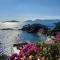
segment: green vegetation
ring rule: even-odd
[[[0,60],[7,60],[8,57],[5,55],[0,55]]]
[[[45,57],[45,59],[50,60],[59,60],[60,58],[60,43],[52,44],[46,44],[42,43],[42,45],[40,44],[37,45],[41,45],[42,48],[40,54],[41,57]]]
[[[60,43],[49,44],[41,43],[37,42],[39,43],[32,44],[32,45],[27,43],[27,45],[24,43],[22,46],[24,45],[25,47],[22,48],[20,53],[24,54],[22,57],[21,54],[18,56],[16,54],[12,55],[12,57],[10,58],[13,58],[9,60],[13,60],[12,59],[14,60],[13,57],[15,58],[16,55],[18,57],[24,59],[22,60],[27,59],[29,60],[30,55],[33,60],[37,60],[39,58],[41,60],[60,60]],[[33,51],[31,51],[32,48]],[[31,47],[31,48],[30,49],[30,47]],[[23,51],[24,51],[24,52],[23,53]],[[36,53],[37,52],[39,53]],[[25,54],[26,53],[28,54]],[[19,56],[20,56],[21,57],[19,57]],[[25,58],[24,57],[25,55]],[[27,58],[27,56],[28,56],[28,57]],[[21,47],[21,46],[20,46],[20,47]]]
[[[29,24],[24,26],[23,26],[22,30],[25,31],[29,32],[30,33],[36,33],[40,30],[43,29],[43,34],[46,34],[48,30],[48,27],[44,25],[40,24],[30,24],[32,25]]]
[[[57,32],[60,32],[60,22],[56,22],[58,23],[55,23],[55,27],[51,30],[49,31],[51,32],[50,35],[54,35],[55,36]]]

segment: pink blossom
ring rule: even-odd
[[[58,32],[56,36],[56,39],[59,40],[60,40],[60,32]]]
[[[31,44],[26,44],[26,46],[25,44],[21,50],[20,49],[19,56],[17,54],[13,54],[10,59],[11,60],[13,59],[14,60],[16,56],[18,59],[18,57],[21,58],[25,56],[27,56],[31,54],[35,54],[35,55],[39,54],[40,50],[41,49],[36,46],[37,45]],[[17,59],[16,58],[16,60],[17,60]]]
[[[12,54],[12,57],[11,55],[10,60],[18,60],[18,55],[16,54]]]

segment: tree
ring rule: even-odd
[[[54,26],[53,30],[51,30],[51,34],[54,35],[56,35],[57,32],[60,32],[60,22],[54,23],[55,24],[55,28]]]
[[[44,25],[40,24],[31,24],[33,25],[28,24],[28,25],[23,26],[22,30],[26,31],[30,33],[35,33],[39,32],[39,30],[43,29],[43,34],[47,34],[48,30],[48,27]]]

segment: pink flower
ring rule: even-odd
[[[11,55],[10,60],[18,60],[18,55],[16,54],[12,54],[12,57]]]
[[[15,60],[16,57],[17,59],[16,60],[19,58],[21,58],[25,56],[27,56],[31,54],[34,55],[32,54],[37,55],[38,55],[40,51],[40,47],[39,49],[36,45],[32,44],[26,44],[26,46],[25,44],[21,50],[20,49],[19,55],[15,54],[12,55],[10,59],[11,60]]]
[[[58,32],[56,36],[56,40],[60,40],[60,32]]]
[[[34,53],[38,54],[40,52],[40,48],[39,48],[33,44],[27,44],[21,49],[20,54],[21,56],[22,54],[22,57],[32,52],[33,50],[33,54]]]

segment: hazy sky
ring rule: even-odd
[[[22,21],[27,20],[31,19],[29,20],[34,19],[39,19],[37,18],[41,19],[39,18],[44,19],[60,19],[60,0],[0,0],[0,21],[11,20],[19,20]]]

